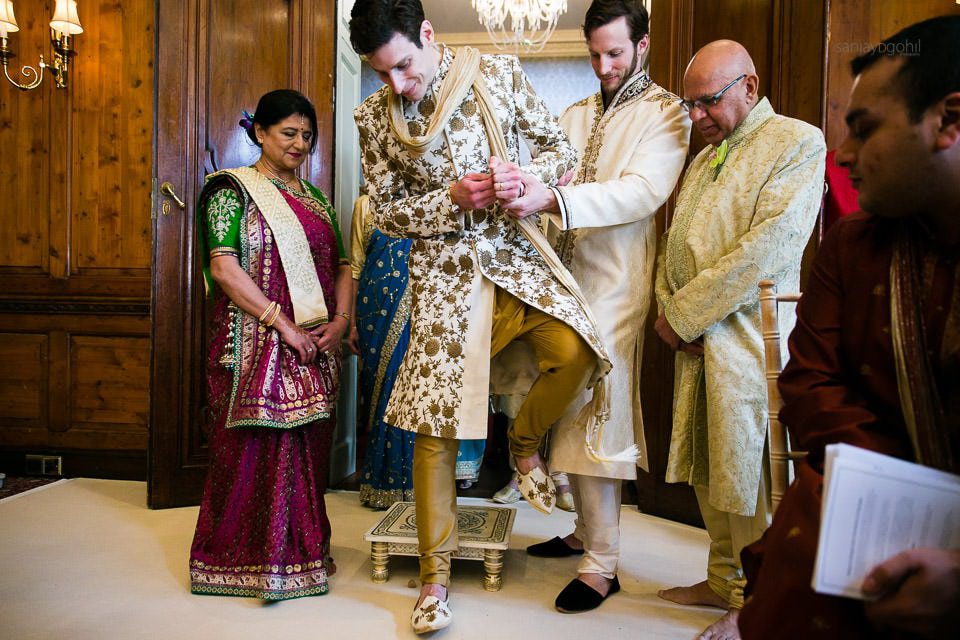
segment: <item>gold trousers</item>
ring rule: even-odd
[[[517,414],[508,432],[511,454],[523,459],[535,454],[548,430],[563,414],[574,399],[578,397],[588,383],[595,366],[596,356],[584,339],[572,328],[560,320],[534,307],[529,306],[502,288],[497,286],[491,336],[491,359],[514,340],[521,340],[530,345],[536,356],[539,374]]]
[[[523,340],[531,346],[536,356],[540,373],[518,413],[508,434],[511,453],[518,457],[527,457],[536,453],[543,437],[585,387],[595,366],[595,356],[591,348],[576,331],[561,321],[535,308],[530,307],[508,292],[498,287],[496,293],[492,330],[491,359],[514,340]],[[416,503],[421,582],[448,585],[450,573],[450,555],[458,547],[455,471],[459,440],[416,434],[414,450],[413,476]]]
[[[421,584],[434,583],[447,586],[449,581],[451,553],[458,547],[455,477],[455,467],[460,440],[417,433],[414,444],[413,478],[415,497]]]

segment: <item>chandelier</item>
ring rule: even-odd
[[[491,40],[497,48],[534,53],[543,49],[547,41],[555,30],[559,16],[567,10],[567,0],[471,0],[472,5],[478,13],[479,21],[486,29]]]

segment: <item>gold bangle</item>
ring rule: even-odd
[[[266,327],[272,327],[276,320],[280,314],[281,310],[278,304],[276,306],[273,313],[270,317],[268,321],[264,323]]]
[[[337,312],[333,315],[342,317],[346,320],[349,325],[351,318],[350,314],[348,314],[344,312]]]
[[[265,319],[277,305],[276,301],[271,301],[260,315],[257,320],[262,323]]]

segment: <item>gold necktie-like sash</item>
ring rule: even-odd
[[[920,269],[922,259],[912,231],[901,228],[894,249],[890,269],[891,331],[901,408],[917,461],[924,465],[947,471],[956,472],[959,452],[953,451],[944,413],[926,343],[922,312]]]

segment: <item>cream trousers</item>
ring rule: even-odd
[[[577,512],[574,535],[582,542],[585,552],[578,566],[578,573],[595,573],[611,580],[616,574],[620,551],[620,515],[622,479],[609,478],[574,474],[568,474]]]
[[[743,548],[759,539],[772,521],[772,511],[769,484],[766,480],[769,474],[765,463],[758,494],[758,503],[754,516],[743,516],[719,510],[709,505],[709,488],[701,486],[694,487],[701,513],[711,542],[709,549],[707,579],[708,584],[715,593],[726,600],[732,609],[743,608],[746,580],[740,560],[740,553]]]

